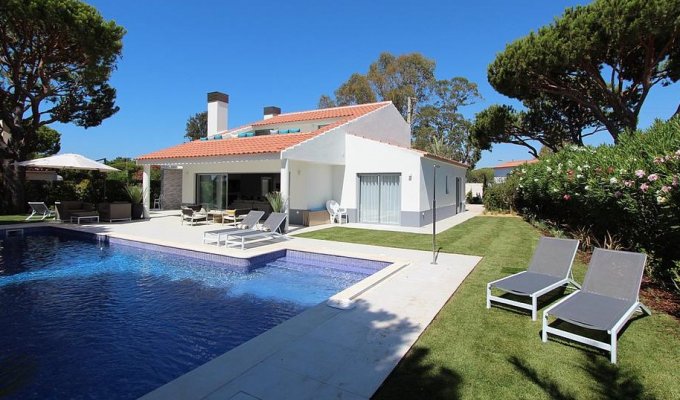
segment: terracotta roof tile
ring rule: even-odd
[[[336,118],[342,118],[337,121],[311,132],[294,134],[278,134],[240,138],[229,138],[213,140],[198,140],[181,144],[137,157],[137,160],[154,160],[203,157],[230,156],[253,154],[276,153],[303,142],[370,112],[385,106],[390,102],[381,102],[354,106],[340,107],[302,112],[284,114],[251,124],[250,126],[267,125],[309,120]]]
[[[535,163],[539,161],[538,159],[532,159],[528,160],[514,160],[503,163],[497,166],[491,167],[495,169],[502,168],[507,168],[516,167],[525,164],[531,164]]]
[[[313,120],[318,120],[347,117],[357,117],[380,108],[390,103],[388,102],[374,103],[350,106],[339,107],[315,110],[282,114],[271,118],[255,122],[250,125],[254,126],[273,125],[294,122]]]
[[[300,143],[317,135],[317,132],[309,133],[278,135],[257,136],[244,138],[231,138],[218,140],[196,141],[185,143],[151,153],[138,157],[137,160],[167,159],[222,156],[256,154],[271,153],[276,153],[296,144]]]

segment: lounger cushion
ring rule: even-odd
[[[586,328],[607,331],[612,329],[615,325],[635,303],[628,301],[581,291],[562,303],[558,305],[550,311],[550,315],[573,324],[581,326]]]
[[[509,292],[522,295],[529,295],[556,283],[560,282],[563,279],[552,276],[525,271],[508,277],[492,285],[492,286],[503,290]]]

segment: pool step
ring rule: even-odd
[[[268,263],[267,266],[307,272],[314,271],[314,272],[324,274],[324,270],[328,271],[328,276],[338,272],[358,273],[364,275],[370,275],[376,272],[376,270],[372,268],[368,268],[355,265],[341,264],[312,262],[295,258],[291,259],[285,257]]]

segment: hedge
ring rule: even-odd
[[[512,192],[515,207],[523,215],[556,225],[595,245],[646,252],[649,256],[648,269],[653,276],[679,289],[680,282],[680,118],[665,122],[657,122],[645,132],[635,132],[622,135],[617,145],[603,145],[596,147],[571,147],[544,158],[538,163],[515,169],[507,192]]]

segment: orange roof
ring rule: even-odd
[[[528,160],[514,160],[503,163],[497,166],[491,167],[494,169],[506,168],[510,168],[520,166],[526,164],[531,164],[535,163],[539,161],[538,159],[532,159]]]
[[[217,140],[211,140],[203,141],[199,140],[181,144],[151,153],[138,157],[137,160],[163,159],[238,155],[270,153],[277,153],[289,147],[316,136],[316,132],[310,133],[258,136],[242,138],[232,138]]]
[[[391,102],[379,102],[373,103],[349,106],[338,107],[315,110],[282,114],[253,123],[252,126],[258,126],[282,124],[286,123],[313,120],[319,120],[336,118],[351,117],[355,118],[382,107]]]
[[[224,139],[208,140],[198,140],[181,144],[137,157],[136,160],[144,160],[226,156],[272,153],[277,153],[290,147],[312,138],[370,112],[390,104],[390,102],[381,102],[352,106],[338,107],[311,111],[282,114],[275,117],[250,124],[250,126],[259,126],[301,121],[337,118],[341,119],[312,132],[293,134],[277,134],[240,138],[229,137]]]

